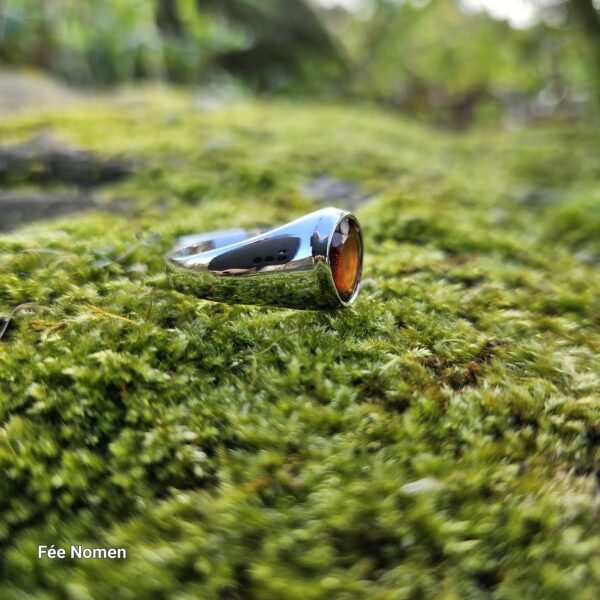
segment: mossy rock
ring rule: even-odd
[[[181,96],[166,94],[154,101],[4,120],[0,125],[0,142],[15,143],[44,129],[101,156],[132,158],[140,167],[130,178],[103,188],[101,199],[130,198],[132,215],[89,213],[24,228],[0,238],[0,312],[5,316],[22,303],[36,304],[14,314],[0,342],[0,598],[259,598],[264,599],[377,598],[593,598],[600,592],[600,535],[597,476],[600,460],[600,295],[599,134],[564,126],[509,133],[481,131],[458,137],[362,107],[273,102],[249,103],[210,113],[198,112]],[[364,228],[366,250],[363,291],[351,310],[312,312],[210,303],[170,289],[162,260],[178,235],[202,230],[285,222],[316,207],[302,192],[308,181],[324,176],[355,184],[369,200],[354,209]],[[38,560],[38,544],[127,548],[126,560]],[[552,189],[552,203],[523,202],[525,190]]]

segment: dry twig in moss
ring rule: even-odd
[[[105,317],[117,319],[135,325],[140,325],[137,322],[125,317],[112,313],[94,305],[85,302],[84,306],[93,312],[100,315]]]
[[[14,316],[19,312],[30,309],[39,307],[38,303],[24,303],[19,305],[12,309],[5,320],[4,324],[0,330],[0,341],[6,332],[11,321]]]

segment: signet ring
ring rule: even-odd
[[[362,273],[363,241],[361,228],[355,216],[348,211],[329,207],[308,214],[284,225],[269,229],[254,230],[234,229],[189,235],[180,238],[177,246],[167,258],[167,272],[173,286],[178,290],[204,299],[228,303],[266,305],[315,310],[337,308],[350,306],[357,297]]]

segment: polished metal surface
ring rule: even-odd
[[[180,237],[178,248],[167,257],[168,273],[174,287],[202,298],[230,303],[282,306],[300,309],[323,309],[350,306],[358,294],[362,268],[362,234],[356,217],[347,211],[335,208],[326,208],[311,213],[280,227],[267,231],[235,229]],[[330,249],[336,228],[347,218],[356,226],[359,238],[360,256],[355,286],[347,300],[343,300],[336,288],[332,271]]]

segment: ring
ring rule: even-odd
[[[229,303],[279,306],[301,309],[325,309],[351,306],[357,296],[362,273],[363,243],[361,228],[355,216],[347,211],[330,207],[313,212],[284,225],[266,231],[237,229],[190,235],[179,238],[178,246],[167,258],[167,271],[172,284],[176,289],[205,299]]]

